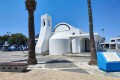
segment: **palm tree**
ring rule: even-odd
[[[36,1],[34,0],[27,0],[25,1],[26,7],[26,8],[28,11],[29,16],[28,21],[29,37],[29,50],[28,54],[29,52],[28,61],[27,60],[28,64],[37,64],[37,62],[35,52],[35,37],[34,24],[34,12],[36,9]]]
[[[91,4],[91,0],[87,0],[88,5],[88,9],[89,19],[89,27],[90,41],[90,45],[91,55],[91,59],[89,63],[87,64],[92,65],[97,64],[96,50],[95,46],[94,35],[93,30],[93,26],[92,13]]]

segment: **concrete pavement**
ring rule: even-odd
[[[90,53],[80,53],[78,54],[69,54],[62,56],[52,56],[48,55],[44,56],[40,55],[37,55],[38,64],[34,65],[31,65],[27,68],[30,69],[44,69],[59,70],[72,72],[83,73],[89,74],[96,75],[96,74],[100,76],[104,76],[111,77],[120,78],[120,72],[110,72],[108,73],[98,69],[97,65],[88,65],[88,63],[90,60]],[[0,51],[0,63],[5,62],[27,62],[27,59],[28,55],[27,51],[24,52],[20,51],[4,52]]]

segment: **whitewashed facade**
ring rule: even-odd
[[[36,53],[40,53],[39,54],[46,52],[49,52],[50,55],[61,55],[69,53],[74,53],[89,52],[90,50],[89,39],[90,41],[89,34],[90,33],[85,32],[80,29],[74,27],[66,23],[61,23],[57,24],[54,28],[54,31],[52,31],[52,20],[50,16],[46,14],[46,15],[41,16],[41,28],[40,33],[37,44],[36,45]],[[101,44],[100,46],[101,40],[101,38],[98,33],[94,33],[95,43],[96,49],[98,52],[101,48]]]
[[[110,38],[109,47],[111,49],[120,49],[120,37],[115,37],[117,38]]]

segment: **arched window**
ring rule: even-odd
[[[44,18],[43,21],[43,27],[46,25],[45,20]]]

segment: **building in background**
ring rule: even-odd
[[[110,38],[109,48],[112,49],[120,49],[120,37],[115,37],[117,38]]]

